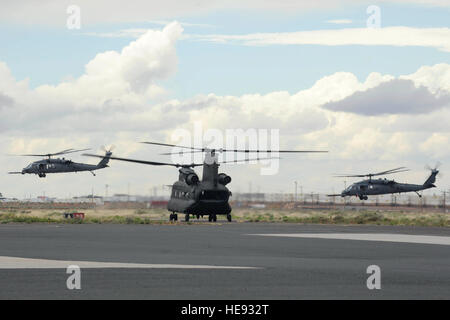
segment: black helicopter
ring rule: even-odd
[[[226,186],[232,181],[231,177],[224,173],[218,173],[219,164],[245,162],[267,159],[277,159],[273,157],[267,158],[258,158],[218,162],[218,152],[269,153],[271,152],[292,153],[325,152],[327,151],[305,151],[283,150],[278,151],[266,150],[251,150],[247,149],[243,150],[235,149],[231,150],[223,149],[197,148],[160,143],[152,142],[142,142],[147,144],[180,148],[189,149],[188,153],[201,152],[205,153],[204,163],[180,164],[168,163],[113,157],[109,159],[159,166],[171,166],[179,168],[179,179],[171,186],[172,190],[167,209],[171,212],[170,217],[170,221],[178,221],[178,213],[185,213],[185,221],[189,221],[191,215],[196,216],[198,218],[208,215],[209,221],[217,222],[217,215],[226,215],[228,222],[232,220],[231,213],[232,209],[229,203],[229,198],[232,194]],[[203,173],[201,181],[193,167],[203,166]],[[101,158],[99,155],[87,154],[83,155]]]
[[[404,167],[401,167],[377,173],[364,174],[358,175],[338,175],[335,177],[368,177],[368,179],[354,183],[348,187],[339,194],[332,194],[327,196],[339,196],[343,197],[350,196],[354,196],[359,197],[360,200],[368,200],[368,195],[377,195],[414,192],[420,197],[422,196],[417,192],[420,191],[436,187],[434,184],[436,180],[436,176],[439,172],[437,163],[435,168],[428,168],[431,172],[431,174],[423,184],[418,184],[398,183],[393,180],[381,179],[372,179],[372,177],[382,175],[410,171]]]
[[[28,156],[47,157],[49,158],[37,161],[30,164],[21,171],[15,172],[9,172],[9,174],[36,174],[41,178],[45,178],[46,174],[53,173],[78,172],[83,171],[89,171],[95,176],[94,170],[96,170],[108,167],[107,165],[112,154],[111,149],[107,151],[104,147],[105,153],[100,162],[96,165],[81,163],[77,163],[65,158],[52,158],[52,156],[61,155],[89,150],[90,149],[82,149],[78,150],[72,149],[67,149],[59,152],[46,154],[25,154],[20,156]]]

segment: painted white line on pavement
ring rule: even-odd
[[[259,269],[256,267],[232,266],[199,265],[169,264],[153,264],[131,263],[102,262],[86,261],[72,261],[56,260],[44,259],[24,258],[16,257],[0,256],[0,269],[57,269],[66,268],[70,265],[76,265],[82,268],[147,268],[170,269]]]
[[[248,234],[255,236],[283,237],[302,238],[313,238],[328,239],[349,240],[372,241],[396,242],[409,243],[429,244],[446,245],[450,245],[450,237],[442,236],[417,235],[397,234],[389,234],[367,233],[293,233],[289,234]]]

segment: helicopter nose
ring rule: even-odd
[[[29,167],[24,168],[22,170],[22,174],[28,173],[32,173],[33,172],[31,168]]]

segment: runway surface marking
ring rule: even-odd
[[[169,269],[260,269],[256,267],[232,266],[199,265],[168,264],[152,264],[130,263],[101,262],[87,261],[74,261],[54,260],[44,259],[22,258],[16,257],[0,256],[0,269],[64,269],[71,265],[76,265],[82,268],[146,268]]]
[[[292,233],[288,234],[248,234],[255,236],[283,237],[302,238],[313,238],[328,239],[349,240],[372,241],[396,242],[409,243],[429,244],[446,245],[450,245],[450,237],[442,236],[413,235],[401,234],[386,234],[364,233]]]

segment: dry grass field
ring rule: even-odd
[[[321,224],[364,224],[387,225],[430,226],[450,227],[450,214],[436,211],[389,211],[389,209],[374,210],[370,209],[352,210],[337,209],[333,210],[304,210],[300,209],[292,210],[250,209],[236,209],[232,211],[233,221],[240,223],[248,222],[306,223]],[[85,213],[85,220],[64,218],[64,213],[68,210],[30,210],[2,209],[0,213],[0,223],[106,223],[139,224],[169,224],[169,212],[164,209],[93,209],[79,210]],[[198,220],[192,217],[189,223],[208,223],[207,216]],[[177,223],[184,223],[184,215],[179,214],[179,219]],[[219,223],[227,220],[219,216]]]

